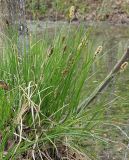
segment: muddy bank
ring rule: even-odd
[[[129,24],[129,1],[127,0],[114,0],[103,2],[99,0],[90,0],[84,1],[86,0],[81,0],[77,2],[69,1],[65,0],[67,1],[58,2],[58,4],[55,2],[47,0],[42,4],[36,4],[38,3],[33,4],[33,10],[31,9],[30,8],[28,4],[26,11],[27,19],[35,20],[34,19],[55,21],[68,21],[69,19],[69,10],[70,6],[74,5],[76,7],[77,11],[77,17],[79,22],[84,21],[82,22],[89,21],[105,21],[110,22],[116,24]]]
[[[79,17],[77,21],[80,22],[104,22],[102,21],[107,22],[114,24],[129,24],[129,14],[128,16],[125,12],[115,11],[115,12],[111,14],[107,14],[103,16],[104,15],[97,15],[93,12],[94,13],[87,14],[83,17]],[[33,17],[33,15],[32,14],[28,12],[27,15],[27,19],[29,20],[33,20],[48,21],[64,21],[69,22],[69,20],[67,17],[66,19],[64,15],[46,15],[42,16],[40,15]]]

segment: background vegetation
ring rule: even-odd
[[[129,13],[129,2],[126,0],[108,0],[110,1],[102,0],[57,0],[53,1],[49,0],[36,0],[38,1],[32,0],[28,0],[26,4],[27,11],[27,15],[32,18],[46,19],[55,20],[68,20],[69,18],[69,9],[71,6],[75,6],[77,8],[78,16],[80,20],[95,20],[104,21],[106,20],[117,23],[129,23],[128,15]]]
[[[78,111],[78,107],[83,101],[88,99],[93,92],[99,85],[106,76],[123,53],[125,41],[122,43],[117,41],[113,34],[116,30],[111,31],[111,35],[107,31],[105,37],[99,37],[100,31],[98,31],[96,26],[90,27],[85,27],[85,24],[75,25],[72,23],[67,23],[67,26],[62,26],[49,31],[46,30],[39,35],[37,32],[27,34],[29,42],[26,49],[26,40],[22,41],[24,46],[20,51],[17,41],[19,35],[11,31],[11,36],[4,35],[5,37],[3,52],[1,55],[0,72],[0,159],[10,160],[9,159],[19,160],[26,159],[30,160],[49,159],[61,160],[66,159],[84,160],[123,159],[128,159],[129,148],[128,146],[129,142],[128,129],[129,131],[128,118],[129,114],[128,107],[128,77],[126,76],[128,69],[118,73],[115,80],[111,81],[109,87],[94,101],[89,106]],[[69,8],[73,5],[78,8],[79,16],[84,20],[86,14],[91,15],[94,10],[93,19],[103,15],[107,17],[107,13],[113,13],[111,5],[113,1],[91,1],[87,1],[87,6],[85,1],[65,1],[27,1],[26,7],[28,16],[34,16],[31,18],[38,19],[52,16],[52,20],[59,18],[64,20],[68,18],[68,14]],[[119,6],[125,11],[122,15],[126,12],[124,7],[125,3]],[[116,36],[120,39],[119,35]],[[95,31],[97,31],[95,36]]]

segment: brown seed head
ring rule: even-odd
[[[69,18],[72,19],[75,17],[76,9],[76,7],[75,6],[71,6],[69,10]]]
[[[128,64],[128,62],[124,62],[120,67],[120,72],[122,72],[127,68]]]
[[[64,78],[68,73],[70,71],[67,69],[65,69],[61,72]]]
[[[85,44],[86,46],[88,42],[87,41],[87,37],[84,37],[81,41],[79,45],[78,46],[77,50],[80,50]]]
[[[66,51],[67,47],[67,45],[65,45],[63,49],[63,53]]]
[[[82,47],[83,45],[82,41],[78,46],[77,50],[80,50]]]
[[[96,49],[94,57],[95,57],[102,52],[102,46],[98,46],[98,48]]]
[[[50,47],[47,52],[48,57],[49,57],[53,54],[54,48],[55,47]]]

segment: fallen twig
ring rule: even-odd
[[[105,88],[113,78],[116,74],[117,73],[119,72],[121,67],[123,63],[129,61],[129,47],[125,53],[117,63],[111,71],[99,86],[95,89],[91,95],[87,98],[78,106],[77,113],[78,113],[82,110],[83,110],[97,97]]]

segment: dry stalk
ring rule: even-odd
[[[124,64],[124,63],[129,61],[129,48],[127,48],[127,50],[121,58],[116,64],[109,74],[107,76],[97,88],[93,91],[91,95],[87,98],[78,106],[77,113],[78,113],[83,110],[92,102],[93,102],[94,99],[106,88],[116,74],[120,71],[122,64]]]

